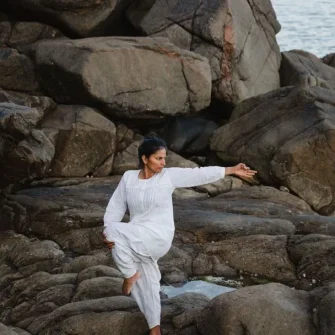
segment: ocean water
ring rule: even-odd
[[[294,49],[301,49],[312,53],[319,57],[322,57],[329,53],[335,53],[335,0],[271,0],[278,19],[282,27],[280,32],[277,36],[277,40],[280,47],[281,51],[286,51]]]

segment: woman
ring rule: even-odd
[[[113,259],[125,278],[122,289],[124,294],[131,295],[135,299],[146,318],[150,329],[150,335],[160,335],[160,320],[161,308],[159,291],[161,275],[157,263],[158,259],[165,255],[170,249],[174,234],[174,225],[172,201],[172,193],[176,187],[192,187],[213,182],[232,174],[245,177],[252,177],[256,172],[241,163],[233,167],[177,168],[164,168],[167,151],[167,146],[162,139],[155,137],[146,137],[139,147],[138,151],[140,170],[132,170],[125,172],[117,188],[109,201],[104,218],[104,241],[112,251]],[[130,214],[130,222],[125,224],[121,221],[128,207]]]

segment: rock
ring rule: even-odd
[[[199,118],[176,117],[165,124],[162,137],[164,138],[169,148],[174,152],[180,154],[190,155],[204,153],[208,149],[209,143],[209,139],[212,134],[218,127],[214,122]]]
[[[3,34],[1,38],[2,44],[10,47],[18,49],[19,51],[24,50],[25,46],[35,42],[42,39],[51,39],[56,38],[63,37],[63,34],[57,29],[51,26],[38,22],[26,22],[14,21],[10,18],[8,18],[8,21],[4,21],[0,22],[0,31],[2,27]]]
[[[193,190],[195,189],[182,188],[178,188],[176,189],[175,189],[172,196],[173,196],[173,201],[175,201],[197,199],[197,200],[204,199],[208,198],[208,195],[204,193]]]
[[[193,208],[189,209],[182,209],[177,207],[175,211],[175,222],[177,230],[182,234],[186,232],[193,235],[198,243],[218,241],[234,236],[245,236],[262,234],[269,235],[287,235],[294,234],[295,230],[295,226],[290,221],[286,220],[271,218],[261,218],[256,216],[231,214],[223,212],[208,209],[206,210]]]
[[[166,167],[172,167],[191,168],[195,168],[199,166],[195,163],[189,160],[185,159],[181,156],[169,150],[167,153],[166,163]]]
[[[295,268],[286,249],[287,237],[282,235],[277,236],[259,235],[235,237],[228,240],[212,243],[205,244],[202,253],[210,255],[216,255],[220,258],[222,263],[226,263],[234,269],[242,271],[248,275],[256,273],[261,277],[273,281],[292,284],[296,281]]]
[[[82,335],[88,335],[92,334],[92,330],[99,332],[99,334],[107,334],[111,332],[111,329],[114,335],[133,335],[131,334],[145,335],[148,331],[148,327],[143,315],[140,313],[133,313],[122,311],[116,311],[111,313],[85,313],[68,317],[57,326],[59,335],[74,335],[79,332]],[[47,331],[40,334],[42,335],[47,333]]]
[[[120,152],[124,150],[132,143],[135,136],[135,133],[124,125],[123,124],[119,124],[116,128],[117,133],[116,145],[116,152]]]
[[[178,48],[163,38],[148,38],[142,37],[132,38],[103,37],[68,41],[62,40],[40,41],[36,46],[36,56],[37,70],[41,78],[41,84],[47,93],[59,103],[93,105],[101,104],[104,112],[118,118],[149,118],[158,119],[167,115],[184,114],[201,110],[209,105],[211,92],[211,80],[210,69],[207,59],[199,55]],[[76,60],[75,67],[73,61],[74,57]]]
[[[39,115],[39,121],[45,116],[51,112],[56,106],[56,104],[51,98],[43,96],[33,96],[22,92],[6,91],[0,89],[0,102],[4,102],[13,103],[17,105],[25,106],[27,107],[34,108],[38,111]],[[32,124],[35,126],[37,123]]]
[[[2,89],[9,90],[14,90],[26,92],[33,92],[38,90],[39,86],[36,80],[35,75],[35,71],[34,66],[31,60],[25,55],[18,53],[18,51],[14,49],[1,47],[0,50],[0,85]]]
[[[77,282],[80,283],[85,280],[101,277],[110,277],[123,278],[123,276],[121,272],[115,269],[105,265],[96,265],[85,269],[80,272],[78,276]]]
[[[99,315],[98,313],[117,311],[116,315],[124,310],[128,310],[132,309],[136,307],[136,303],[132,298],[123,296],[119,296],[115,297],[111,297],[96,299],[82,301],[70,303],[62,306],[45,316],[42,316],[38,318],[35,318],[27,328],[31,333],[36,334],[45,334],[43,331],[47,332],[51,326],[57,324],[61,320],[70,318],[71,316],[80,315],[84,315],[88,313],[93,313]],[[122,323],[120,323],[119,317],[117,321],[122,327]],[[110,332],[110,323],[108,323],[109,330]],[[85,328],[90,330],[85,324]],[[98,318],[100,322],[100,318],[98,317]]]
[[[297,265],[297,276],[300,278],[305,278],[310,283],[310,287],[315,284],[320,285],[325,282],[333,281],[335,277],[335,269],[333,265],[333,261],[335,253],[335,238],[332,236],[317,234],[310,234],[306,236],[295,236],[290,239],[289,248],[289,253],[292,260]]]
[[[163,280],[170,284],[177,282],[181,282],[187,279],[189,274],[191,274],[191,270],[192,258],[188,253],[181,249],[175,246],[172,246],[168,253],[163,257],[159,261],[159,265]]]
[[[331,53],[325,56],[321,59],[326,65],[333,67],[335,67],[335,53]]]
[[[47,3],[43,0],[36,0],[32,2],[25,0],[4,0],[2,6],[4,11],[18,15],[28,21],[37,20],[55,26],[73,37],[98,36],[102,34],[115,34],[125,31],[121,25],[122,13],[129,4],[130,0],[115,1],[103,1],[99,2],[87,0],[79,2],[73,0],[63,3],[56,0],[48,1]],[[123,20],[123,25],[126,25]]]
[[[122,295],[122,289],[123,278],[97,277],[99,278],[93,278],[81,281],[78,286],[75,294],[72,299],[73,302],[92,299],[107,297],[112,296]]]
[[[50,167],[49,176],[78,177],[85,176],[105,161],[110,156],[115,152],[115,144],[116,130],[114,124],[95,110],[84,106],[66,106],[61,105],[44,119],[41,125],[41,129],[52,130],[57,134],[52,133],[55,144],[56,152],[52,163]],[[106,171],[105,175],[108,175],[110,171]]]
[[[41,131],[34,128],[42,117],[42,113],[40,113],[35,109],[22,106],[11,103],[0,103],[1,116],[0,119],[0,128],[1,132],[0,137],[0,158],[3,163],[0,167],[2,178],[0,184],[0,188],[16,182],[38,177],[44,176],[49,166],[54,155],[54,146]]]
[[[311,293],[312,299],[312,303],[313,319],[317,330],[317,334],[323,335],[332,334],[335,329],[335,325],[334,320],[335,312],[334,308],[335,288],[334,282],[321,288],[314,289]]]
[[[199,186],[196,187],[197,190],[208,193],[211,196],[215,196],[219,194],[228,192],[232,190],[247,186],[242,180],[232,176],[226,176],[225,178],[213,183],[208,184]]]
[[[64,252],[60,250],[59,246],[53,241],[43,240],[45,241],[27,242],[22,245],[16,245],[8,256],[9,262],[15,266],[21,273],[25,275],[29,275],[35,272],[40,271],[48,271],[53,270],[57,267],[61,265],[65,260]],[[24,253],[22,251],[24,246]]]
[[[308,203],[315,210],[322,214],[332,214],[335,208],[333,176],[332,172],[335,162],[333,152],[333,134],[335,128],[333,118],[335,102],[332,91],[316,87],[289,87],[247,100],[239,105],[233,112],[230,123],[218,129],[211,139],[211,147],[223,161],[237,161],[242,160],[258,171],[259,177],[268,184],[280,184],[285,186],[292,192]]]
[[[259,217],[278,217],[289,220],[292,215],[301,215],[305,214],[314,215],[316,214],[305,201],[289,193],[280,191],[275,188],[268,186],[251,186],[253,187],[241,188],[237,188],[219,195],[201,203],[203,208],[216,210],[233,213],[248,215],[253,215]]]
[[[176,0],[167,2],[162,0],[154,1],[136,1],[129,8],[127,12],[128,20],[143,34],[154,37],[159,36],[168,37],[170,41],[179,47],[193,51],[208,58],[211,66],[213,85],[213,95],[217,99],[236,104],[247,98],[267,92],[279,87],[279,78],[278,71],[280,64],[280,52],[274,35],[279,32],[280,27],[270,1],[250,1],[241,3],[234,1],[193,1],[186,4]]]
[[[93,266],[104,265],[106,266],[111,264],[112,263],[111,256],[108,256],[106,252],[101,252],[95,255],[87,255],[79,256],[74,259],[69,263],[65,264],[62,269],[63,273],[81,273],[85,270],[90,268]]]
[[[281,86],[296,86],[300,85],[305,86],[318,86],[329,89],[335,89],[335,69],[332,68],[323,63],[318,57],[310,53],[300,50],[294,50],[282,53],[282,61],[280,70]]]
[[[223,294],[213,299],[203,311],[197,321],[197,325],[199,330],[202,335],[209,334],[213,335],[226,334],[242,334],[244,333],[262,335],[274,334],[279,335],[285,335],[289,334],[296,335],[306,334],[307,335],[315,335],[315,328],[310,318],[309,299],[308,293],[301,291],[294,291],[284,285],[278,284],[268,284],[266,285],[254,286]]]
[[[1,323],[0,324],[0,333],[3,335],[31,335],[31,334],[27,332],[22,329],[14,327],[8,327]]]
[[[317,215],[293,215],[286,218],[289,220],[295,225],[296,229],[296,233],[300,235],[315,234],[320,234],[324,235],[335,236],[335,217],[328,217]]]

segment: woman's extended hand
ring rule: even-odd
[[[114,248],[115,244],[115,243],[108,240],[107,239],[106,235],[103,233],[102,232],[103,237],[103,241],[107,246],[109,249],[110,250]]]
[[[247,166],[243,163],[240,163],[235,166],[226,168],[226,175],[233,174],[234,174],[241,177],[250,177],[254,176],[257,172],[257,171],[249,169],[251,168]]]

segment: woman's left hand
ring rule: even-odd
[[[257,171],[249,169],[251,168],[247,166],[243,163],[240,163],[233,167],[233,174],[234,174],[241,177],[250,177],[254,176],[257,172]]]

